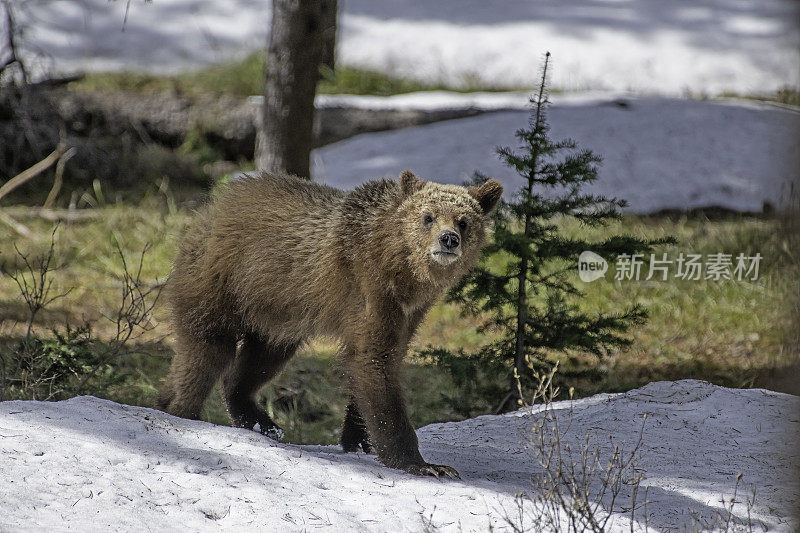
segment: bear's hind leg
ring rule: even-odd
[[[233,363],[223,378],[223,390],[229,414],[234,425],[256,430],[274,439],[281,439],[284,433],[256,401],[255,397],[260,388],[277,374],[294,354],[298,344],[279,344],[267,343],[254,334],[247,334],[244,338],[240,349]]]
[[[177,416],[194,419],[199,418],[205,400],[224,369],[234,359],[236,346],[234,338],[229,336],[221,336],[202,339],[183,332],[178,332],[178,342],[169,373],[156,401],[156,407]]]

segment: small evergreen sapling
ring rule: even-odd
[[[620,209],[626,206],[626,201],[582,192],[582,187],[597,180],[597,166],[602,160],[590,151],[579,149],[576,142],[570,139],[554,142],[549,138],[547,80],[550,52],[545,57],[539,92],[531,97],[531,114],[528,128],[515,132],[521,146],[516,150],[506,146],[498,149],[499,157],[522,177],[522,185],[512,201],[501,205],[496,211],[492,242],[484,251],[484,261],[450,292],[448,300],[460,304],[466,312],[485,319],[479,331],[498,330],[500,337],[473,353],[451,353],[444,349],[430,348],[421,353],[448,369],[459,387],[470,393],[493,397],[498,412],[516,408],[524,387],[538,370],[547,372],[553,363],[547,356],[554,352],[587,352],[600,356],[610,348],[628,346],[632,341],[623,336],[633,324],[641,324],[646,318],[646,311],[637,303],[615,313],[588,313],[573,302],[583,294],[569,279],[568,273],[575,272],[579,253],[589,249],[612,263],[617,255],[649,252],[654,245],[671,242],[667,239],[649,241],[622,235],[614,235],[598,243],[563,235],[556,222],[559,217],[573,217],[586,226],[601,226],[621,217]],[[480,386],[479,373],[503,377],[499,386]],[[505,269],[488,268],[489,263],[505,263]],[[469,410],[453,405],[462,415],[471,416]],[[474,181],[479,184],[488,178],[476,174]]]

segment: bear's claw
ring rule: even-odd
[[[422,476],[433,476],[439,479],[443,477],[450,479],[460,479],[459,473],[453,468],[449,466],[424,463],[420,464],[415,464],[403,467],[400,469],[412,474]]]
[[[247,405],[233,411],[229,411],[235,427],[239,427],[249,429],[260,433],[276,441],[281,441],[284,436],[284,432],[268,415],[266,411],[254,405]]]
[[[267,437],[277,441],[282,441],[284,437],[284,433],[282,429],[276,425],[269,426],[265,427],[258,422],[252,427],[248,429],[259,432]]]
[[[360,448],[363,453],[368,454],[373,454],[374,452],[373,447],[369,439],[365,436],[359,440],[342,439],[341,444],[343,451],[347,453],[352,452],[358,452]]]

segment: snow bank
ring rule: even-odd
[[[153,410],[122,405],[87,396],[56,403],[12,401],[0,404],[0,500],[3,510],[3,529],[154,530],[325,529],[333,531],[421,530],[425,519],[445,531],[503,529],[503,514],[512,514],[514,493],[530,490],[530,477],[538,471],[536,458],[528,443],[539,409],[526,409],[503,416],[485,416],[458,423],[435,424],[418,430],[422,453],[428,460],[453,465],[462,473],[461,482],[414,477],[382,467],[370,455],[341,453],[337,447],[282,445],[250,431],[180,419]],[[627,393],[602,395],[555,405],[563,422],[572,408],[572,421],[564,441],[576,447],[589,433],[592,445],[609,452],[609,434],[616,444],[630,447],[636,440],[643,415],[648,413],[638,468],[647,479],[649,526],[665,529],[690,524],[690,513],[709,521],[721,509],[720,497],[731,497],[737,474],[744,474],[740,488],[741,501],[751,488],[758,489],[752,516],[756,526],[789,532],[795,525],[789,517],[800,494],[795,476],[799,460],[797,447],[799,398],[763,390],[727,389],[699,381],[657,382]],[[628,529],[627,518],[615,517],[614,530]],[[735,520],[745,520],[745,505],[734,506]]]
[[[341,63],[426,80],[462,84],[475,81],[502,86],[534,86],[538,80],[538,66],[546,49],[554,54],[553,86],[569,90],[604,89],[679,95],[686,91],[716,93],[723,91],[750,92],[772,91],[786,85],[800,87],[800,5],[793,0],[701,0],[679,3],[650,0],[609,1],[571,0],[438,0],[434,2],[396,2],[392,0],[351,0],[342,3],[338,53]],[[102,0],[27,2],[22,5],[19,20],[24,24],[28,55],[42,54],[61,70],[88,69],[136,69],[154,71],[182,70],[262,49],[266,43],[270,3],[266,0],[160,0],[150,3],[132,0],[124,34],[121,30],[127,2]]]
[[[344,94],[320,94],[316,96],[315,106],[319,108],[344,108],[368,110],[390,110],[437,111],[459,109],[474,109],[484,111],[511,110],[528,109],[530,92],[483,92],[459,93],[448,91],[422,91],[389,96],[368,96]],[[579,95],[565,95],[566,98],[588,98],[597,93],[583,93]],[[255,105],[260,105],[264,97],[258,96],[253,96],[250,101]]]
[[[627,199],[633,212],[647,213],[662,209],[719,206],[735,210],[760,212],[765,202],[781,208],[791,196],[790,185],[800,177],[800,151],[796,150],[800,131],[800,112],[796,108],[739,100],[703,101],[589,93],[584,95],[555,95],[549,113],[553,139],[574,138],[581,148],[591,149],[604,158],[597,182],[587,191]],[[518,146],[513,132],[529,123],[525,96],[518,92],[505,95],[450,95],[421,93],[383,99],[378,98],[336,97],[321,100],[321,105],[348,105],[381,108],[418,108],[433,102],[440,107],[471,106],[481,109],[515,109],[388,132],[365,134],[316,150],[312,157],[314,180],[341,187],[354,187],[365,180],[382,176],[394,176],[409,167],[423,177],[449,183],[463,183],[477,170],[504,182],[508,194],[519,189],[521,179],[497,159],[496,146]]]

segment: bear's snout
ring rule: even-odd
[[[443,251],[447,252],[451,252],[457,248],[460,243],[460,239],[457,233],[449,230],[440,234],[439,238],[439,242],[441,246]]]

